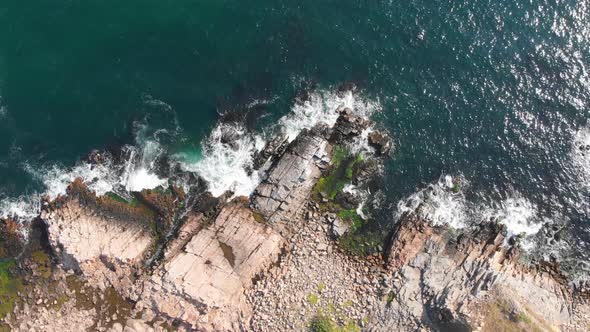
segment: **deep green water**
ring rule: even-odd
[[[214,127],[222,110],[244,110],[253,100],[267,100],[262,110],[271,116],[255,123],[259,129],[290,111],[294,96],[312,82],[325,92],[344,82],[354,82],[367,99],[380,102],[383,110],[374,118],[396,138],[396,151],[389,160],[381,225],[389,223],[399,201],[447,174],[466,177],[465,202],[510,211],[529,223],[559,222],[576,231],[566,247],[575,246],[579,255],[587,250],[589,161],[577,147],[590,139],[584,132],[589,118],[590,79],[588,75],[590,26],[588,1],[308,1],[260,1],[253,5],[242,1],[175,0],[81,1],[40,0],[33,3],[5,0],[0,3],[0,93],[3,110],[0,114],[0,188],[3,196],[13,198],[43,190],[43,183],[29,171],[57,164],[67,168],[92,149],[134,141],[137,122],[147,123],[151,129],[179,127],[179,134],[169,140],[168,149],[199,152],[201,142]],[[451,209],[451,215],[463,212]]]

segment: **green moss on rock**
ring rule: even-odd
[[[18,293],[23,287],[22,278],[16,275],[15,271],[16,267],[16,262],[12,259],[7,260],[0,260],[0,318],[4,317],[13,310],[15,304],[19,298]]]
[[[360,332],[361,330],[359,326],[354,323],[349,321],[345,325],[341,326],[336,323],[328,316],[322,314],[318,314],[312,318],[308,329],[312,332]]]
[[[382,243],[382,237],[378,234],[370,232],[350,232],[340,238],[339,243],[340,248],[349,254],[359,256],[368,256],[380,252]]]
[[[361,155],[352,156],[349,151],[342,147],[336,146],[333,153],[332,160],[332,164],[327,174],[319,179],[314,191],[314,197],[319,200],[321,200],[322,196],[327,197],[329,201],[333,201],[338,193],[341,192],[344,187],[352,181],[354,167],[358,162],[364,159]]]
[[[350,232],[354,233],[364,225],[365,221],[357,212],[354,208],[349,210],[342,210],[337,213],[337,216],[343,220],[349,222],[351,226],[350,231]]]

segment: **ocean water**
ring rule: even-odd
[[[334,109],[344,104],[372,117],[379,128],[389,131],[395,139],[395,150],[386,166],[385,179],[379,191],[365,195],[379,204],[368,227],[386,232],[404,210],[425,203],[424,215],[435,224],[448,224],[458,229],[493,218],[501,221],[512,234],[524,234],[526,246],[532,251],[559,254],[581,270],[587,269],[590,233],[590,75],[590,10],[588,1],[380,1],[260,1],[253,5],[243,1],[175,0],[84,1],[40,0],[31,5],[14,0],[0,2],[0,214],[34,215],[39,195],[63,193],[69,180],[82,175],[99,194],[120,188],[138,190],[166,183],[166,175],[156,174],[155,158],[168,153],[185,168],[206,178],[214,195],[229,189],[245,195],[260,181],[258,175],[247,172],[253,152],[261,148],[271,132],[282,131],[290,137],[316,123],[334,121]],[[108,167],[91,168],[78,160],[92,149],[124,145],[131,162],[115,172]],[[568,235],[552,244],[540,235],[547,223]],[[343,81],[355,83],[358,92],[341,98],[334,92]],[[312,102],[295,106],[294,97],[306,89],[312,91]],[[461,192],[453,193],[453,179],[461,179]],[[229,117],[241,119],[240,124],[219,122]],[[226,135],[234,138],[237,147],[224,144]]]

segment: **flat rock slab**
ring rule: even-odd
[[[142,261],[153,240],[149,226],[130,221],[106,217],[98,213],[93,209],[81,205],[77,199],[68,199],[56,209],[42,212],[41,217],[47,225],[49,241],[53,249],[60,258],[64,268],[81,271],[87,279],[100,288],[104,288],[112,285],[126,293],[131,287],[130,272],[136,265]]]
[[[281,222],[289,221],[306,201],[313,187],[321,175],[320,169],[328,164],[330,159],[329,152],[331,148],[328,142],[324,138],[304,131],[296,140],[291,143],[285,153],[269,171],[268,177],[257,188],[252,198],[252,205],[254,209],[264,216],[269,223],[274,224]]]
[[[240,202],[231,202],[223,209],[213,223],[201,230],[191,238],[182,250],[156,271],[143,287],[143,293],[139,295],[140,305],[163,315],[180,319],[192,328],[211,330],[239,330],[244,319],[250,316],[250,310],[245,301],[244,291],[252,286],[254,277],[277,260],[284,242],[283,238],[268,226],[256,221],[251,210],[246,207]]]

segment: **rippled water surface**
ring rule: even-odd
[[[590,100],[589,50],[590,24],[588,1],[265,1],[249,4],[242,1],[137,0],[123,1],[81,1],[39,0],[34,5],[12,0],[0,2],[0,188],[2,214],[22,212],[33,193],[62,191],[66,182],[78,175],[105,180],[96,182],[94,189],[108,191],[115,181],[132,188],[165,180],[151,174],[150,158],[166,151],[179,158],[187,169],[203,173],[211,179],[227,179],[226,174],[244,179],[240,169],[249,165],[248,153],[259,146],[273,123],[284,124],[283,131],[305,127],[305,123],[330,118],[330,110],[338,103],[351,103],[370,112],[378,124],[394,136],[396,149],[387,166],[385,200],[373,226],[386,230],[403,208],[428,201],[428,218],[460,227],[489,218],[501,219],[512,232],[535,238],[544,223],[569,230],[567,240],[552,244],[533,238],[534,246],[567,254],[585,265],[589,236],[590,132],[588,108]],[[131,143],[138,161],[122,178],[110,179],[109,170],[93,175],[75,162],[90,149]],[[234,111],[245,113],[243,128],[234,128],[241,135],[239,155],[215,146],[219,113]],[[317,93],[315,103],[304,110],[294,109],[293,96],[312,85]],[[360,88],[355,101],[337,100],[332,93],[338,84],[350,81]],[[460,194],[450,194],[447,177],[460,177],[464,185]],[[212,165],[220,165],[218,173],[210,172]],[[253,185],[246,181],[241,189]]]

